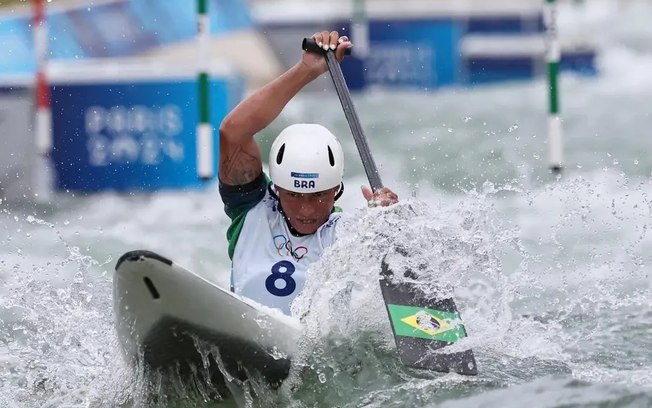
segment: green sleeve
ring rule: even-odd
[[[261,201],[264,197],[268,187],[271,182],[269,178],[264,172],[254,180],[246,185],[234,186],[225,185],[220,181],[219,189],[227,216],[231,219],[231,224],[227,230],[228,250],[229,257],[232,259],[236,244],[243,226],[247,213]]]

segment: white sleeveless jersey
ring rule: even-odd
[[[324,250],[334,242],[336,225],[343,213],[332,213],[327,222],[311,235],[300,237],[293,236],[289,231],[285,218],[278,210],[278,202],[268,191],[263,199],[247,213],[235,247],[232,262],[232,284],[234,292],[267,306],[281,309],[285,314],[290,314],[290,303],[304,287],[307,270],[310,264],[318,260]]]

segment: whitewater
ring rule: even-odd
[[[648,106],[652,88],[652,4],[636,0],[620,6],[606,2],[588,2],[585,9],[564,8],[561,17],[565,33],[593,32],[600,45],[599,76],[589,78],[565,74],[561,78],[561,114],[563,119],[565,167],[561,178],[547,170],[545,79],[434,91],[371,91],[353,98],[384,182],[398,193],[402,201],[393,209],[367,208],[358,187],[367,183],[334,89],[299,95],[259,138],[264,151],[282,128],[294,122],[321,122],[341,137],[347,160],[344,195],[338,204],[355,216],[343,226],[342,237],[312,269],[304,291],[292,308],[304,320],[305,330],[291,376],[277,392],[253,382],[236,402],[240,406],[343,407],[646,407],[652,405],[652,241],[650,232],[652,208],[652,112]],[[201,190],[122,195],[109,192],[87,196],[61,191],[44,204],[0,202],[0,407],[141,407],[146,381],[123,360],[113,325],[112,272],[118,257],[131,249],[148,249],[159,253],[224,286],[228,286],[229,266],[225,234],[229,223],[214,183]],[[475,378],[403,368],[393,352],[391,334],[377,284],[380,257],[397,246],[407,249],[408,258],[394,255],[394,265],[422,265],[422,278],[455,298],[469,335],[462,345],[474,348],[480,374]],[[166,400],[165,406],[207,406],[201,397],[185,400],[183,392]]]

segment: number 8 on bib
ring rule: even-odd
[[[282,297],[292,294],[296,288],[296,282],[291,276],[295,271],[295,266],[290,262],[286,260],[278,262],[271,267],[271,275],[267,277],[265,284],[267,291],[273,295]],[[277,286],[278,280],[284,281],[285,285],[280,288]]]

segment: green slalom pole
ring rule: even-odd
[[[198,84],[199,120],[196,131],[197,155],[197,174],[200,179],[205,180],[211,179],[214,175],[214,150],[213,129],[210,120],[209,91],[210,49],[210,18],[207,12],[209,0],[197,0],[197,13],[198,11],[197,30],[198,58],[199,64]]]
[[[544,13],[544,21],[546,36],[546,58],[548,78],[549,97],[548,130],[549,160],[549,167],[554,174],[561,173],[563,163],[562,128],[559,105],[559,86],[558,79],[561,51],[558,35],[556,0],[545,0]]]

